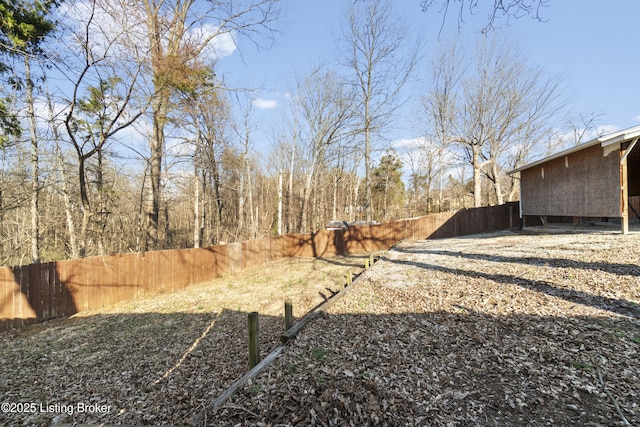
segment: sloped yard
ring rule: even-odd
[[[640,234],[623,235],[606,233],[531,235],[506,232],[463,238],[402,243],[358,279],[349,292],[324,315],[311,322],[277,360],[217,410],[207,412],[206,426],[348,425],[429,426],[534,426],[557,425],[604,426],[640,425]],[[260,311],[262,355],[279,345],[284,297],[292,298],[296,317],[309,310],[337,290],[347,269],[361,265],[361,259],[338,258],[329,260],[287,260],[155,298],[124,303],[108,309],[0,335],[0,402],[44,404],[45,412],[0,413],[0,425],[48,425],[59,423],[158,424],[184,425],[246,371],[246,313]],[[94,405],[93,411],[77,412],[77,404]],[[65,414],[66,405],[76,405],[74,414]]]
[[[327,260],[288,259],[209,282],[191,286],[179,292],[122,303],[99,311],[82,313],[70,319],[57,320],[0,335],[0,426],[45,426],[60,423],[159,424],[187,424],[195,412],[199,411],[247,371],[247,312],[260,311],[261,354],[266,354],[278,345],[283,328],[284,299],[291,298],[295,316],[300,316],[322,302],[341,287],[347,270],[361,271],[363,259],[344,257]]]
[[[365,274],[348,295],[331,308],[327,315],[311,324],[276,362],[221,408],[209,414],[208,425],[256,425],[523,426],[568,425],[595,426],[640,425],[640,235],[597,234],[528,235],[502,234],[401,244]]]

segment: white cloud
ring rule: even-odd
[[[395,140],[392,144],[394,148],[401,150],[411,151],[418,148],[427,145],[427,137],[415,137],[417,138],[403,139]]]
[[[259,109],[273,109],[278,107],[278,103],[277,100],[273,100],[258,98],[256,98],[253,102],[253,106]]]
[[[213,36],[203,53],[206,57],[212,60],[220,59],[231,55],[238,49],[232,32],[221,32],[216,28],[208,24],[206,24],[192,31],[192,36],[201,43],[209,38]]]
[[[60,13],[67,18],[67,24],[76,30],[79,37],[84,37],[85,27],[89,21],[91,49],[94,55],[104,55],[109,49],[110,55],[130,53],[130,46],[135,45],[143,52],[149,51],[148,36],[144,16],[134,10],[126,10],[108,2],[97,4],[94,11],[93,5],[87,0],[80,0],[76,2],[62,3]],[[232,55],[237,49],[234,31],[226,31],[210,24],[204,23],[200,25],[196,23],[188,23],[191,28],[186,33],[183,42],[185,46],[200,46],[206,43],[205,47],[200,54],[201,58],[212,61]],[[78,43],[70,39],[67,43],[73,45]]]

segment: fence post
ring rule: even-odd
[[[346,280],[347,286],[350,286],[352,283],[352,274],[351,270],[348,270],[347,275],[347,282]]]
[[[369,259],[369,265],[372,266],[373,266],[374,262],[374,257],[373,253],[371,253]]]
[[[292,303],[290,299],[285,300],[285,312],[284,327],[285,331],[289,330],[293,325],[292,307]]]
[[[251,370],[254,367],[260,362],[259,341],[259,325],[258,312],[253,312],[248,314],[248,335],[249,357],[249,364]]]

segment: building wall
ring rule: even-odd
[[[604,158],[602,148],[599,144],[563,157],[558,158],[526,170],[521,171],[521,202],[523,215],[570,216],[585,217],[620,217],[620,159],[619,152],[615,151]]]

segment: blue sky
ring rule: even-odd
[[[599,0],[551,0],[549,6],[540,12],[547,22],[538,22],[528,17],[499,23],[501,28],[495,30],[498,36],[516,40],[532,63],[543,67],[549,75],[562,75],[564,79],[563,92],[574,100],[570,107],[575,114],[602,113],[597,123],[612,130],[625,128],[640,124],[640,48],[637,34],[637,19],[640,14],[640,1],[634,0],[603,1]],[[239,47],[242,57],[237,52],[219,61],[219,69],[230,84],[261,88],[253,95],[260,100],[256,105],[262,120],[260,125],[262,138],[268,139],[271,132],[266,129],[271,121],[281,117],[279,109],[284,108],[285,93],[293,87],[296,74],[303,74],[313,66],[322,62],[330,67],[339,67],[336,50],[336,40],[344,27],[346,10],[353,0],[284,0],[283,34],[277,37],[276,46],[258,50],[249,42],[240,39]],[[418,0],[399,0],[393,3],[397,12],[404,20],[411,33],[423,33],[425,37],[424,60],[418,75],[427,76],[429,59],[437,50],[442,41],[457,33],[471,41],[486,23],[486,13],[480,12],[474,16],[468,15],[461,29],[457,28],[457,15],[451,13],[445,26],[441,29],[443,16],[434,9],[426,13],[421,12]],[[393,138],[402,139],[418,136],[407,119],[394,130]],[[425,82],[418,81],[408,90],[415,95],[425,91]],[[414,117],[415,105],[408,102],[401,116],[407,118]]]

